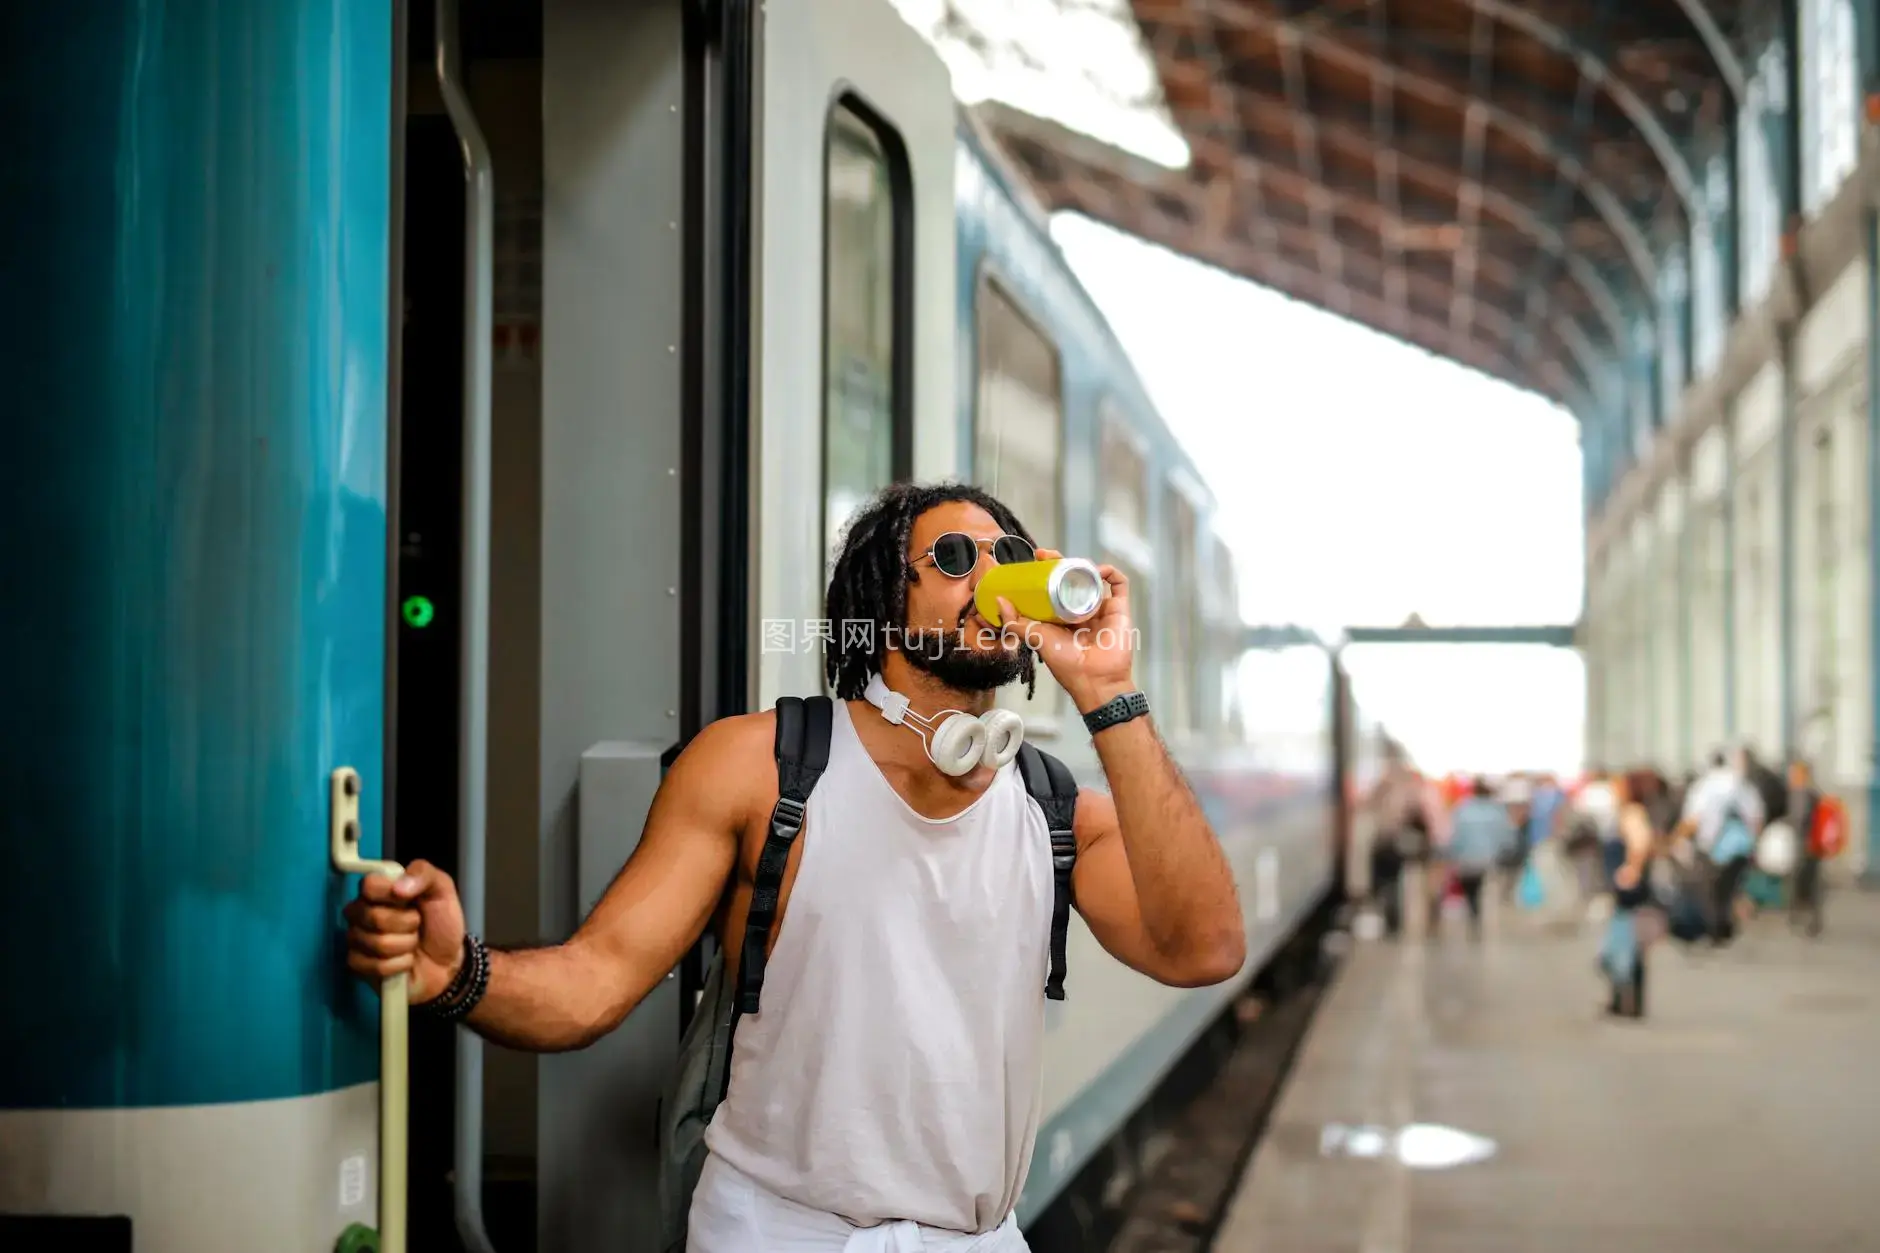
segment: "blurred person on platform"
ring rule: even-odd
[[[1486,778],[1478,778],[1473,783],[1470,795],[1457,806],[1451,820],[1451,834],[1443,855],[1453,872],[1468,913],[1470,935],[1475,941],[1481,938],[1482,914],[1482,887],[1489,874],[1500,864],[1504,864],[1509,849],[1518,843],[1519,837],[1506,805],[1497,797]]]
[[[1567,811],[1567,796],[1556,777],[1549,773],[1541,775],[1535,783],[1528,813],[1525,834],[1525,844],[1531,849],[1564,833]]]
[[[1421,855],[1421,849],[1427,846],[1428,823],[1423,815],[1423,780],[1407,761],[1401,748],[1393,744],[1386,747],[1385,767],[1369,799],[1373,818],[1373,838],[1370,853],[1371,902],[1381,911],[1386,933],[1394,937],[1401,930],[1403,918],[1402,880],[1404,863]]]
[[[1751,781],[1752,758],[1746,749],[1738,749],[1728,759],[1720,752],[1712,754],[1709,769],[1698,779],[1689,792],[1673,837],[1680,839],[1689,838],[1703,862],[1710,887],[1708,904],[1712,941],[1719,946],[1726,945],[1736,936],[1735,902],[1765,819],[1763,797]]]
[[[1615,805],[1614,838],[1603,840],[1601,849],[1613,900],[1600,953],[1600,964],[1611,990],[1605,1010],[1610,1016],[1637,1019],[1644,1015],[1646,951],[1649,943],[1641,931],[1642,914],[1653,902],[1648,870],[1657,841],[1648,808],[1638,797],[1652,789],[1647,771],[1633,771],[1612,781],[1612,792]]]
[[[1822,817],[1823,795],[1815,783],[1810,765],[1799,757],[1789,762],[1787,812],[1796,837],[1796,860],[1790,883],[1789,922],[1791,929],[1801,929],[1811,938],[1820,936],[1823,926],[1821,868],[1823,850],[1815,835],[1818,820]]]
[[[1573,861],[1567,845],[1570,811],[1568,794],[1553,774],[1544,772],[1535,778],[1526,822],[1522,834],[1532,885],[1523,883],[1520,896],[1529,908],[1543,908],[1554,920],[1569,921],[1579,914],[1581,893],[1575,878]]]

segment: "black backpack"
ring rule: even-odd
[[[733,1037],[741,1015],[758,1013],[767,953],[791,846],[803,826],[807,801],[828,763],[833,714],[830,697],[782,697],[777,704],[775,747],[780,793],[758,861],[735,987],[727,980],[723,950],[716,952],[705,976],[696,1012],[682,1038],[678,1065],[661,1101],[658,1117],[662,1253],[683,1253],[691,1198],[706,1159],[705,1130],[728,1089]],[[1046,999],[1063,1001],[1067,937],[1076,849],[1072,830],[1078,789],[1072,773],[1058,760],[1026,742],[1016,758],[1028,792],[1042,807],[1050,832],[1054,893]]]

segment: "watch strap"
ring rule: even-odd
[[[1149,708],[1146,696],[1140,691],[1132,691],[1118,696],[1101,706],[1082,715],[1087,729],[1093,735],[1103,730],[1148,714]]]

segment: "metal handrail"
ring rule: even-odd
[[[488,147],[462,83],[457,0],[436,0],[436,73],[443,100],[462,148],[467,183],[466,196],[463,437],[462,634],[460,696],[458,891],[467,929],[480,933],[484,927],[486,866],[486,802],[488,697],[492,327],[493,315],[493,172]],[[483,1040],[467,1028],[457,1033],[454,1212],[457,1229],[469,1253],[494,1253],[482,1209]]]
[[[407,1236],[408,1184],[409,1038],[409,974],[397,973],[381,980],[379,1195],[376,1233],[355,1224],[344,1233],[335,1248],[368,1247],[383,1253],[405,1253]],[[329,775],[329,861],[340,874],[378,875],[395,880],[404,874],[403,866],[396,861],[364,859],[359,855],[361,778],[354,768],[342,765]]]

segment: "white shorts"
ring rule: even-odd
[[[910,1221],[890,1222],[871,1227],[857,1227],[843,1218],[807,1207],[768,1192],[715,1154],[707,1155],[689,1210],[687,1253],[1030,1253],[1014,1213],[996,1230],[979,1235],[931,1229]]]

